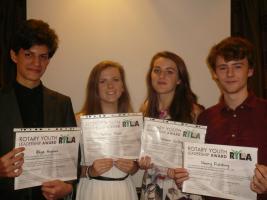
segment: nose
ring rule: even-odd
[[[36,56],[33,58],[33,62],[35,66],[39,66],[41,61],[39,57],[37,56]]]
[[[227,76],[231,77],[232,76],[234,75],[234,71],[232,67],[229,67],[227,70]]]
[[[108,89],[109,88],[113,88],[113,82],[111,81],[110,80],[107,84]]]
[[[164,78],[166,74],[166,72],[162,70],[162,71],[159,72],[159,76],[160,78]]]

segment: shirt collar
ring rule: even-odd
[[[29,88],[22,85],[16,81],[15,80],[14,86],[15,90],[25,93],[39,93],[41,92],[43,87],[42,82],[40,82],[40,84],[34,88]]]
[[[248,109],[252,108],[256,106],[256,97],[254,93],[253,92],[249,92],[248,96],[236,109],[236,110],[242,108],[240,109],[248,108]],[[220,101],[218,105],[220,109],[220,110],[224,111],[228,111],[232,110],[225,102],[223,96],[221,96],[220,99]]]

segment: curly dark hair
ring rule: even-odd
[[[53,56],[56,51],[58,47],[58,37],[54,30],[50,28],[49,24],[41,20],[31,19],[24,21],[18,29],[14,36],[12,41],[11,48],[14,52],[18,53],[18,52],[21,48],[24,49],[28,49],[32,47],[34,45],[45,45],[48,47],[49,51],[49,59]]]
[[[210,66],[212,70],[215,70],[216,66],[216,60],[218,56],[220,56],[224,58],[226,62],[233,60],[240,60],[246,58],[247,58],[250,68],[253,68],[255,64],[255,59],[254,48],[253,46],[247,39],[239,37],[227,37],[217,44],[211,48],[210,52],[207,58],[207,62],[209,66]]]

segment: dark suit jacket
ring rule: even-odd
[[[0,90],[0,157],[12,150],[14,147],[14,143],[15,135],[13,132],[13,128],[23,128],[23,123],[21,117],[20,112],[15,93],[13,88],[4,88]],[[43,86],[43,101],[44,123],[44,127],[71,127],[76,126],[75,118],[70,98],[49,89]],[[0,191],[14,191],[14,178],[0,178]]]

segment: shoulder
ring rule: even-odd
[[[146,100],[141,106],[139,110],[140,112],[145,113],[147,109],[148,105],[148,101]]]
[[[266,118],[267,116],[267,100],[262,98],[256,97],[255,96],[253,103],[255,109],[255,113],[256,111],[259,115],[260,113],[263,114]]]
[[[0,94],[3,95],[12,93],[14,91],[13,87],[3,87],[1,88],[0,89]]]
[[[267,107],[267,99],[260,98],[255,96],[256,105],[261,105],[259,106]]]
[[[79,112],[75,114],[75,119],[78,126],[80,126],[81,121],[80,123],[80,117],[86,114],[82,113],[84,112]]]
[[[205,110],[199,114],[198,121],[197,119],[198,123],[199,124],[206,125],[208,122],[208,120],[219,114],[220,110],[221,110],[221,106],[218,104],[215,105],[210,107]]]
[[[44,86],[43,88],[44,96],[46,96],[56,99],[64,101],[69,101],[70,99],[70,97],[60,93],[56,91],[50,89]]]
[[[205,109],[205,107],[199,104],[193,104],[193,106],[192,113],[193,111],[194,115],[199,116],[199,114],[203,112]]]
[[[2,100],[5,101],[11,98],[15,98],[15,94],[13,88],[6,87],[4,88],[0,88],[0,98],[2,102]]]
[[[191,116],[192,115],[193,120],[194,124],[196,122],[198,117],[203,111],[205,109],[204,106],[203,106],[199,104],[193,104],[192,112]]]

